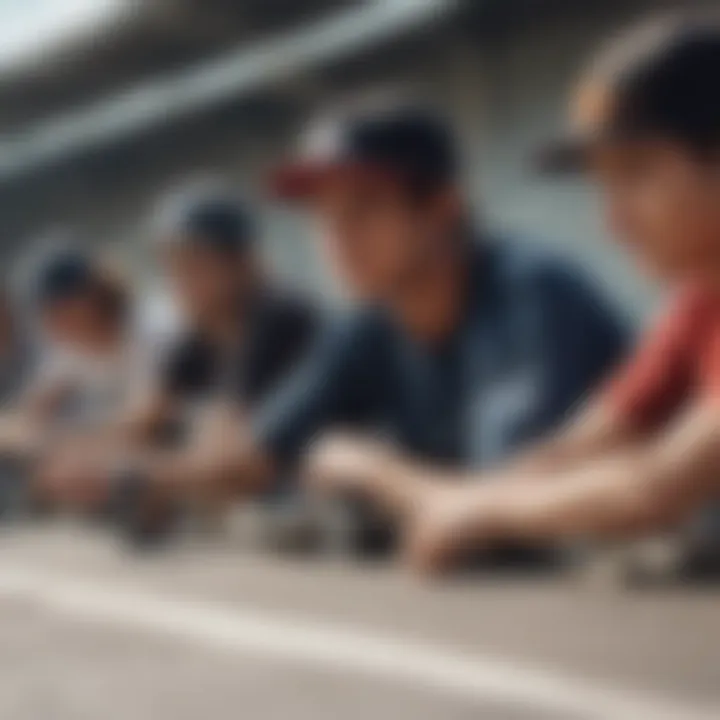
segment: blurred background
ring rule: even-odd
[[[301,286],[333,290],[304,236],[308,231],[300,217],[258,196],[259,181],[292,146],[311,112],[336,97],[375,85],[411,85],[454,117],[464,139],[467,185],[475,210],[493,225],[543,239],[587,268],[639,323],[654,309],[656,297],[612,243],[605,242],[593,197],[581,181],[548,182],[532,176],[530,151],[561,127],[567,92],[589,49],[608,33],[650,10],[718,4],[691,0],[98,0],[0,0],[0,250],[6,268],[46,228],[66,224],[120,256],[132,275],[154,293],[145,220],[155,197],[190,175],[219,174],[255,198],[263,216],[264,249],[279,272]],[[490,720],[696,720],[717,718],[719,643],[716,594],[689,587],[628,597],[607,590],[613,564],[590,568],[579,583],[554,578],[500,578],[489,584],[420,585],[385,568],[235,555],[227,545],[196,548],[138,559],[117,551],[116,540],[84,527],[26,529],[0,537],[0,720],[244,718],[251,720],[306,718],[480,718]]]
[[[139,225],[151,197],[188,173],[217,172],[253,190],[257,178],[292,144],[299,126],[311,110],[339,94],[377,84],[410,83],[445,108],[465,134],[469,186],[494,224],[512,226],[557,243],[604,279],[633,312],[644,313],[652,298],[608,243],[597,243],[599,231],[592,203],[580,184],[538,182],[527,168],[528,152],[559,127],[567,89],[587,51],[601,37],[646,10],[694,4],[636,0],[502,0],[384,0],[362,2],[270,0],[6,0],[0,4],[3,40],[0,56],[0,236],[5,254],[51,223],[71,223],[103,243],[122,243],[123,254],[141,265]],[[280,268],[292,272],[300,283],[316,282],[318,271],[307,245],[297,241],[302,229],[297,220],[268,208],[268,248]]]

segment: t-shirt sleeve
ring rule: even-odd
[[[704,306],[701,298],[696,295],[687,294],[678,299],[641,341],[639,346],[631,358],[611,380],[605,389],[602,398],[614,412],[639,430],[649,430],[667,421],[687,397],[693,378],[693,364],[704,317]]]
[[[253,416],[253,428],[259,445],[274,458],[283,462],[292,461],[317,434],[330,424],[345,424],[360,421],[369,411],[371,400],[378,387],[372,375],[371,367],[377,348],[367,352],[372,343],[362,327],[354,326],[332,327],[324,331],[307,358],[257,409]]]

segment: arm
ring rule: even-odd
[[[715,497],[720,492],[720,408],[710,404],[694,408],[656,438],[601,460],[596,460],[549,480],[547,486],[538,486],[531,478],[519,477],[513,482],[478,488],[477,499],[483,507],[479,514],[488,518],[487,530],[495,536],[549,538],[577,535],[600,535],[635,534],[662,528],[682,520],[701,505]]]
[[[312,355],[254,414],[250,420],[228,412],[215,417],[193,434],[187,447],[177,450],[152,450],[114,453],[114,458],[90,459],[86,467],[74,469],[76,480],[66,488],[57,488],[54,492],[59,502],[75,494],[73,485],[102,483],[109,488],[111,469],[126,468],[143,477],[150,493],[170,499],[209,496],[242,496],[263,490],[271,484],[279,471],[291,467],[314,436],[329,423],[344,419],[356,410],[356,400],[366,401],[374,386],[359,380],[355,368],[366,368],[365,356],[357,350],[356,333],[329,334],[318,346]],[[369,347],[361,335],[361,348]]]
[[[453,473],[401,455],[399,450],[371,438],[334,432],[324,435],[313,445],[306,468],[306,475],[312,489],[324,494],[349,493],[362,496],[385,511],[399,517],[412,516],[419,499],[434,494],[434,490],[452,486],[469,479],[458,473]],[[559,472],[565,472],[604,453],[628,447],[637,437],[637,433],[604,403],[598,403],[556,437],[539,444],[506,466],[482,472],[471,480],[476,484],[512,482],[520,475],[528,480],[547,481]]]
[[[139,399],[122,411],[111,432],[115,435],[132,443],[145,443],[152,439],[165,423],[175,416],[175,404],[171,398],[159,393]]]
[[[597,401],[587,408],[575,419],[555,435],[539,443],[523,453],[507,467],[504,474],[513,475],[522,470],[541,471],[564,470],[582,462],[607,453],[617,451],[637,441],[641,434],[634,425],[618,413],[607,402]]]
[[[263,491],[270,486],[277,471],[277,461],[253,435],[248,423],[234,407],[219,403],[207,413],[198,424],[188,446],[178,450],[148,450],[141,454],[137,454],[132,462],[148,479],[151,485],[153,497],[184,500],[190,502],[206,499],[226,499],[245,496]]]
[[[576,536],[627,537],[665,528],[679,522],[720,493],[720,408],[715,404],[703,404],[691,409],[672,425],[655,436],[602,458],[597,458],[562,473],[539,473],[547,482],[540,482],[530,471],[499,482],[480,484],[461,484],[425,495],[418,507],[410,533],[409,545],[413,562],[425,568],[435,568],[467,548],[481,546],[486,542],[502,540],[556,540]]]
[[[582,276],[558,263],[532,264],[530,277],[523,276],[523,287],[527,286],[531,294],[523,298],[524,308],[538,311],[529,313],[532,322],[531,331],[543,338],[540,363],[543,373],[538,382],[542,398],[537,410],[524,420],[516,439],[528,441],[546,434],[566,417],[608,373],[626,349],[627,332],[601,294]],[[311,458],[309,475],[315,487],[325,492],[347,491],[363,493],[371,500],[395,513],[405,514],[422,484],[423,467],[416,472],[394,473],[390,467],[392,451],[364,438],[335,434],[317,443]],[[635,437],[635,428],[606,402],[595,402],[566,428],[524,450],[499,472],[488,472],[487,476],[514,474],[524,468],[565,468],[579,461],[625,445]]]
[[[312,440],[328,425],[362,417],[377,385],[366,373],[372,362],[367,356],[372,343],[367,341],[365,326],[353,324],[332,329],[320,339],[310,356],[253,414],[252,418],[232,421],[228,416],[222,427],[204,433],[186,453],[151,460],[148,465],[156,483],[170,487],[174,483],[209,486],[218,483],[229,492],[255,492],[268,486],[280,469],[294,466]]]

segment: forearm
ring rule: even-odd
[[[644,467],[642,458],[626,455],[595,464],[589,467],[547,479],[548,483],[537,483],[537,476],[478,488],[468,493],[468,512],[475,520],[478,532],[482,535],[494,539],[554,540],[576,536],[615,536],[643,532],[663,523],[665,510],[652,495],[652,479]]]
[[[720,489],[720,413],[714,403],[689,408],[678,421],[654,438],[638,442],[632,446],[560,471],[519,470],[509,475],[477,479],[470,474],[448,478],[438,474],[434,479],[434,488],[446,487],[443,491],[435,490],[424,498],[417,516],[411,519],[409,547],[412,559],[421,567],[436,568],[465,549],[476,548],[500,541],[555,541],[576,537],[624,537],[643,534],[677,524],[716,498]]]
[[[537,483],[537,476],[519,477],[504,483],[496,483],[468,488],[465,492],[467,533],[477,533],[478,539],[510,539],[553,540],[576,536],[613,537],[635,535],[662,529],[682,521],[697,508],[714,497],[716,491],[704,455],[683,456],[654,445],[616,454],[604,460],[598,460],[560,475],[548,476],[547,482]]]
[[[140,472],[146,477],[153,495],[160,498],[185,500],[192,503],[207,498],[226,499],[260,492],[270,485],[274,476],[274,464],[261,450],[240,444],[224,446],[220,451],[208,453],[198,451],[192,448],[180,450],[148,451],[137,457],[135,463]]]
[[[120,444],[141,445],[156,441],[160,432],[167,426],[181,417],[177,401],[171,394],[156,392],[132,396],[108,426],[106,434]]]
[[[402,454],[384,444],[350,435],[334,434],[323,438],[315,444],[309,456],[308,470],[313,486],[319,490],[344,491],[361,495],[390,514],[400,518],[414,515],[418,503],[426,503],[428,497],[456,489],[459,497],[466,498],[469,503],[479,505],[478,517],[482,515],[482,506],[489,501],[512,504],[515,485],[548,484],[569,471],[576,464],[561,461],[543,463],[539,457],[530,456],[495,470],[483,471],[479,473],[429,465]]]
[[[621,418],[616,417],[612,410],[602,405],[597,405],[576,419],[568,426],[524,450],[504,468],[504,476],[514,476],[519,472],[528,473],[539,479],[546,480],[550,473],[569,470],[598,457],[626,449],[638,441],[638,433]]]

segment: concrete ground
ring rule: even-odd
[[[364,566],[319,559],[290,559],[253,554],[224,542],[192,543],[144,557],[129,555],[104,533],[65,526],[8,531],[0,537],[0,720],[191,720],[213,718],[345,720],[365,719],[422,720],[431,718],[489,720],[690,720],[720,717],[720,628],[717,591],[684,589],[629,592],[567,578],[525,579],[475,577],[444,583],[422,582],[387,566]]]

